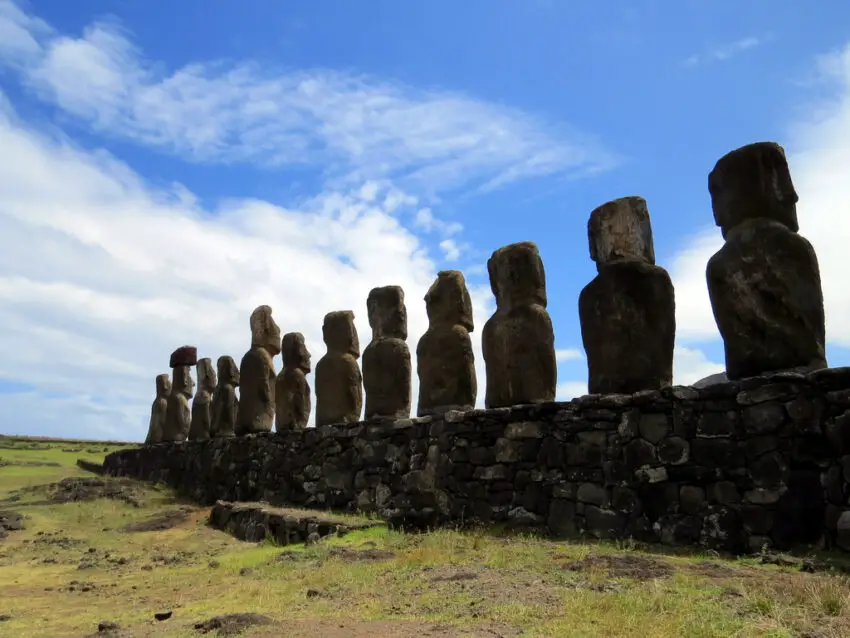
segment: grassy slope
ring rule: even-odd
[[[143,486],[144,504],[140,509],[113,499],[46,505],[44,492],[24,490],[22,500],[8,503],[9,492],[85,474],[74,465],[77,457],[97,461],[121,445],[0,438],[0,469],[0,507],[25,514],[27,529],[0,541],[0,613],[12,616],[0,625],[0,636],[81,636],[94,633],[100,620],[116,621],[136,636],[198,636],[191,624],[218,614],[258,611],[284,623],[281,630],[255,629],[242,635],[350,635],[416,635],[428,629],[431,636],[466,635],[485,635],[666,637],[695,636],[805,636],[821,638],[850,635],[850,590],[846,578],[757,564],[755,559],[731,561],[700,554],[670,555],[640,551],[622,544],[557,542],[525,536],[448,531],[407,536],[381,529],[358,532],[311,547],[293,546],[283,560],[279,546],[243,543],[205,526],[206,510],[196,509],[185,523],[164,531],[124,533],[119,528],[179,506],[169,491]],[[393,554],[388,560],[358,560],[356,552],[333,553],[332,545],[354,550],[377,549]],[[157,624],[153,612],[175,610],[172,619]],[[341,624],[351,632],[332,633]]]

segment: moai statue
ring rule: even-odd
[[[487,262],[491,288],[496,300],[497,310],[485,324],[482,336],[482,347],[486,370],[486,383],[485,406],[489,408],[554,401],[557,379],[553,326],[546,308],[547,303],[544,266],[537,247],[533,242],[522,242],[503,247],[495,251]]]
[[[626,197],[603,204],[592,212],[588,224],[588,235],[591,259],[596,263],[598,274],[581,292],[579,298],[579,314],[582,338],[587,357],[589,392],[630,394],[644,390],[660,389],[672,385],[673,352],[675,335],[675,310],[674,287],[667,271],[656,265],[650,217],[645,200],[639,197]]]
[[[367,298],[368,319],[372,330],[372,340],[363,352],[363,382],[365,393],[365,418],[386,418],[401,419],[410,417],[411,401],[411,375],[412,369],[409,349],[406,343],[407,333],[407,316],[403,289],[399,286],[386,286],[372,289]]]
[[[235,389],[240,385],[240,372],[233,358],[225,355],[217,359],[218,383],[212,397],[211,408],[211,437],[231,437],[235,436],[239,402]]]
[[[469,333],[474,330],[472,302],[461,271],[438,271],[437,278],[424,297],[429,326],[417,344],[417,370],[419,382],[418,416],[440,414],[450,410],[473,410],[477,396],[477,380],[472,345]]]
[[[311,389],[305,375],[311,371],[311,356],[306,347],[303,335],[297,332],[284,334],[281,344],[281,351],[283,362],[283,368],[277,377],[275,393],[276,407],[276,432],[283,432],[304,429],[308,422],[312,407],[311,396]]]
[[[191,426],[189,432],[189,440],[205,440],[211,438],[211,404],[212,394],[216,387],[216,375],[210,358],[201,358],[196,365],[197,383],[197,391],[193,399],[191,410]]]
[[[354,322],[354,313],[348,310],[331,312],[325,315],[322,329],[324,342],[327,347],[327,352],[318,362],[315,375],[316,395],[316,425],[356,422],[360,419],[362,404],[362,377],[357,361],[360,354],[359,340]]]
[[[161,442],[166,417],[168,396],[171,390],[171,382],[167,374],[161,374],[156,377],[155,383],[156,385],[156,397],[153,402],[151,409],[151,413],[148,433],[145,444],[153,444]]]
[[[733,380],[781,370],[809,371],[827,367],[825,352],[825,323],[822,290],[817,257],[811,244],[799,234],[796,207],[798,197],[792,182],[783,148],[776,143],[760,142],[734,150],[720,159],[710,173],[708,182],[715,222],[721,229],[726,244],[708,261],[707,284],[715,320],[724,342],[727,377]]]
[[[243,356],[240,367],[240,400],[238,410],[236,434],[241,435],[271,431],[274,423],[275,413],[275,388],[276,376],[273,359],[280,351],[281,339],[280,330],[272,317],[272,308],[264,304],[253,311],[250,320],[252,343],[251,349]]]
[[[191,367],[197,364],[197,348],[190,346],[183,346],[173,352],[170,359],[170,366],[172,370],[172,384],[167,403],[165,424],[163,430],[162,442],[181,442],[186,440],[191,426],[191,414],[189,406],[189,399],[192,398],[195,384],[191,376]]]

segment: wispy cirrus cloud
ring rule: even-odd
[[[714,62],[721,62],[732,58],[745,52],[756,48],[762,45],[766,42],[766,38],[753,36],[747,36],[733,42],[720,45],[701,53],[691,55],[682,62],[683,66],[693,67]]]

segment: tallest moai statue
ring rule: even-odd
[[[709,175],[708,183],[715,222],[721,229],[726,244],[707,262],[707,284],[715,319],[724,342],[728,378],[735,379],[781,370],[812,370],[826,367],[824,308],[818,262],[813,246],[799,234],[796,207],[798,197],[792,182],[783,148],[776,143],[760,142],[739,148],[721,158]]]

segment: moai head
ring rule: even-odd
[[[424,298],[429,324],[433,326],[446,326],[461,325],[471,333],[474,328],[472,306],[471,300],[462,272],[454,270],[438,271],[437,278],[429,289]]]
[[[588,223],[588,235],[591,259],[596,263],[598,269],[612,262],[627,261],[638,261],[655,265],[655,258],[652,231],[646,202],[642,197],[632,196],[611,201],[593,210]]]
[[[198,382],[198,386],[199,390],[211,392],[216,388],[216,374],[210,358],[203,358],[197,361],[196,371]]]
[[[156,385],[156,398],[159,399],[167,398],[171,391],[171,382],[168,374],[161,374],[157,376],[155,381]]]
[[[185,345],[178,348],[171,353],[169,367],[173,369],[179,366],[194,366],[198,363],[197,356],[197,348],[193,346]]]
[[[298,332],[292,332],[284,335],[282,339],[281,350],[284,367],[293,368],[300,368],[303,372],[308,373],[311,371],[311,356],[306,347],[304,338],[302,334]]]
[[[528,241],[508,245],[494,251],[487,264],[491,288],[499,310],[508,311],[517,306],[536,304],[546,307],[547,303],[544,266],[537,247],[533,242]]]
[[[398,338],[403,340],[407,339],[407,313],[404,301],[404,292],[400,286],[387,286],[372,289],[368,295],[367,302],[368,319],[373,332],[373,339],[384,337]]]
[[[329,312],[325,315],[322,329],[324,342],[330,351],[350,354],[356,358],[360,356],[359,340],[354,322],[354,312],[349,310]]]
[[[252,339],[252,346],[256,346],[264,348],[273,356],[277,355],[280,351],[280,345],[281,341],[280,330],[278,326],[272,317],[272,307],[263,305],[256,308],[252,313],[250,319],[250,323]]]
[[[185,365],[181,365],[173,368],[173,375],[172,394],[177,393],[183,394],[188,398],[193,397],[195,384],[191,374],[191,368]]]
[[[240,371],[232,356],[224,355],[219,357],[217,361],[218,381],[221,385],[231,385],[235,387],[239,385],[240,381]]]
[[[739,148],[722,157],[709,174],[708,184],[716,226],[720,227],[724,238],[731,229],[748,219],[762,218],[779,222],[795,233],[799,230],[796,209],[798,197],[792,182],[784,151],[780,145],[770,142],[760,142]]]

